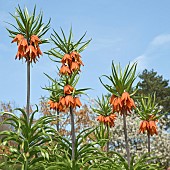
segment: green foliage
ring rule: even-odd
[[[62,137],[59,137],[58,144],[53,150],[53,154],[54,160],[50,162],[47,166],[47,170],[51,170],[55,169],[62,170],[81,170],[79,169],[88,170],[109,170],[107,169],[114,170],[161,170],[160,166],[159,165],[152,162],[157,158],[155,157],[150,157],[149,158],[147,154],[145,154],[141,157],[140,158],[133,156],[131,160],[130,167],[128,167],[128,164],[125,158],[120,155],[119,153],[115,152],[112,151],[107,154],[100,151],[95,147],[94,146],[99,142],[91,143],[92,142],[83,144],[83,141],[87,139],[85,138],[88,136],[96,130],[97,129],[92,129],[94,130],[89,131],[83,135],[83,134],[86,130],[81,132],[77,137],[76,142],[76,155],[75,160],[71,160],[71,143],[66,139]]]
[[[128,166],[128,164],[127,160],[118,153],[116,152],[111,152],[109,153],[114,155],[112,155],[115,161],[115,165],[113,170],[159,170],[163,169],[159,166],[160,165],[152,162],[156,159],[158,158],[156,157],[151,157],[147,156],[149,155],[148,153],[144,154],[140,157],[134,156],[133,155],[130,162],[130,166]]]
[[[76,52],[80,53],[87,47],[91,40],[91,39],[86,41],[82,41],[86,34],[86,33],[76,42],[73,41],[73,36],[72,29],[71,27],[68,39],[66,37],[64,32],[62,28],[61,29],[62,36],[61,36],[54,30],[53,29],[54,33],[52,34],[51,35],[51,40],[54,44],[56,46],[47,52],[45,53],[56,58],[60,60],[59,61],[57,60],[52,60],[59,63],[61,58],[62,60],[63,54],[68,54],[72,52],[73,51],[78,51]]]
[[[72,95],[73,96],[84,94],[86,93],[84,91],[88,90],[91,88],[76,89],[75,86],[77,85],[79,78],[79,74],[78,76],[77,72],[72,72],[74,73],[69,76],[70,77],[66,76],[59,77],[61,78],[58,80],[53,79],[53,78],[46,74],[45,74],[49,79],[52,83],[52,85],[48,87],[42,88],[49,91],[50,92],[51,92],[50,98],[53,102],[54,101],[58,102],[60,96],[64,96],[64,89],[63,91],[64,86],[69,85],[73,87],[74,89]]]
[[[100,125],[95,128],[94,133],[93,131],[90,135],[89,133],[89,138],[93,141],[97,141],[100,147],[103,148],[105,146],[109,139],[108,140],[109,136],[109,133],[107,125],[106,127],[102,122]]]
[[[123,72],[120,65],[115,65],[113,61],[112,63],[112,75],[109,76],[105,75],[102,76],[106,77],[112,84],[113,85],[108,85],[103,83],[101,79],[101,76],[99,79],[103,86],[110,92],[116,96],[121,96],[124,91],[129,92],[132,90],[132,85],[135,79],[136,79],[136,74],[135,76],[136,71],[137,63],[132,64],[132,66],[129,65],[131,64],[128,64]],[[131,94],[132,96],[135,92],[136,94],[137,89],[135,90],[134,90],[133,94]]]
[[[1,145],[9,147],[10,154],[5,154],[0,155],[5,157],[7,164],[15,166],[15,165],[19,165],[21,166],[23,170],[32,170],[35,165],[40,161],[47,160],[49,159],[49,155],[47,151],[46,151],[48,143],[52,142],[52,138],[55,134],[55,130],[48,124],[55,119],[51,116],[44,116],[39,119],[36,122],[34,119],[34,115],[38,112],[38,108],[37,108],[28,119],[26,114],[24,110],[22,109],[15,109],[18,110],[22,113],[20,118],[13,113],[5,112],[1,114],[6,114],[10,117],[6,119],[1,123],[4,124],[8,124],[12,126],[13,130],[9,131],[4,131],[0,132],[0,135],[2,135],[1,141]],[[5,163],[2,163],[1,166],[5,166]],[[9,142],[13,144],[8,146]]]
[[[142,97],[138,100],[137,101],[138,106],[137,106],[136,110],[137,112],[140,116],[142,120],[150,120],[150,119],[152,115],[152,120],[157,120],[162,116],[164,115],[162,113],[160,116],[159,112],[160,114],[161,110],[158,106],[158,103],[156,103],[156,97],[155,93],[152,97],[152,95],[150,95],[146,97]]]
[[[77,170],[84,169],[82,170],[89,169],[97,162],[99,163],[102,159],[106,159],[105,155],[96,147],[98,143],[98,141],[94,142],[88,142],[88,137],[93,131],[94,133],[95,128],[91,130],[90,129],[83,130],[82,132],[77,135],[75,145],[75,158],[73,161],[71,158],[72,150],[71,146],[72,146],[71,142],[67,139],[61,136],[57,136],[56,142],[57,140],[57,145],[55,148],[51,149],[52,151],[51,156],[52,158],[48,164],[47,163],[48,170],[56,169],[60,170]]]
[[[98,96],[97,100],[95,100],[96,104],[97,104],[97,108],[92,108],[92,109],[94,112],[100,114],[98,115],[108,116],[112,113],[113,113],[109,100],[111,98],[109,96],[105,96],[103,94],[101,100]]]
[[[13,31],[7,28],[7,30],[10,34],[10,37],[14,38],[17,34],[21,34],[24,35],[25,38],[28,39],[32,36],[30,35],[37,35],[40,39],[50,28],[50,19],[46,25],[42,22],[43,17],[43,13],[41,11],[36,17],[36,6],[35,6],[32,14],[29,14],[29,13],[26,7],[25,8],[22,12],[22,10],[18,4],[18,8],[16,8],[16,15],[11,14],[12,16],[15,20],[17,24],[17,26],[13,25],[15,24],[7,23],[9,24],[16,30],[14,31]],[[41,38],[41,43],[44,43],[48,41],[46,40],[42,40]]]

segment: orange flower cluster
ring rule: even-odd
[[[124,92],[121,97],[118,97],[113,94],[111,97],[110,102],[113,107],[113,111],[116,112],[121,112],[121,114],[123,110],[125,110],[129,112],[131,112],[132,108],[134,107],[134,108],[136,107],[133,99],[129,97],[131,96],[129,94],[128,92]]]
[[[60,98],[59,102],[55,102],[51,100],[49,100],[48,104],[50,105],[50,109],[52,109],[57,110],[61,112],[65,112],[68,107],[69,109],[70,105],[72,108],[76,108],[78,105],[78,107],[82,106],[82,105],[78,97],[73,97],[72,95],[69,95],[61,97]]]
[[[139,133],[142,133],[140,132],[145,133],[145,131],[148,131],[146,132],[152,136],[155,134],[158,135],[157,126],[156,124],[157,120],[152,120],[153,116],[150,116],[149,120],[143,120],[140,124]]]
[[[82,65],[84,66],[81,60],[81,58],[80,54],[75,51],[74,51],[69,54],[65,54],[62,59],[61,61],[62,65],[60,69],[60,74],[67,75],[69,75],[73,73],[73,72],[78,70],[79,72],[80,70],[80,66]]]
[[[72,86],[68,85],[67,85],[65,86],[64,87],[64,92],[65,96],[60,97],[59,102],[54,102],[51,100],[47,103],[50,105],[50,109],[52,109],[57,110],[61,112],[65,112],[67,108],[71,107],[74,108],[82,106],[82,105],[78,97],[73,97],[71,94],[73,93],[74,89]]]
[[[157,130],[156,121],[147,121],[145,120],[141,122],[140,125],[139,133],[142,133],[140,132],[144,133],[146,130],[148,134],[149,133],[151,136],[155,134],[157,135],[158,134]]]
[[[110,127],[114,127],[115,126],[114,122],[117,116],[115,114],[111,114],[108,116],[99,115],[97,118],[97,122],[98,121],[105,124],[105,125],[109,125]]]
[[[28,61],[36,63],[37,59],[37,57],[39,58],[42,53],[39,47],[39,43],[41,43],[40,38],[39,40],[38,36],[34,35],[31,36],[29,42],[28,42],[27,38],[26,40],[22,34],[17,34],[15,38],[12,40],[12,44],[13,42],[17,42],[18,47],[18,51],[16,55],[16,60],[18,57],[19,61],[21,58],[25,58],[27,62]]]

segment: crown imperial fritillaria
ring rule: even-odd
[[[158,107],[158,103],[156,103],[156,95],[155,93],[152,95],[146,96],[142,96],[137,102],[138,107],[136,107],[136,110],[139,115],[141,120],[139,128],[139,133],[147,133],[148,141],[148,152],[149,154],[151,149],[150,146],[150,136],[157,135],[158,135],[158,131],[157,127],[156,122],[158,122],[159,118],[165,114],[160,114],[161,109]]]
[[[99,99],[95,100],[97,105],[97,108],[92,108],[94,112],[99,114],[98,118],[97,116],[97,121],[100,121],[98,122],[103,123],[107,126],[114,127],[116,118],[117,117],[116,114],[114,114],[111,108],[110,102],[109,101],[109,97],[107,96],[103,96],[103,94],[101,99],[97,98]]]
[[[146,96],[142,96],[137,102],[138,108],[137,106],[136,110],[140,117],[141,121],[139,129],[139,133],[143,133],[148,132],[146,133],[152,136],[155,134],[157,135],[158,134],[156,122],[158,122],[158,119],[164,114],[159,114],[161,110],[160,109],[158,106],[158,103],[156,103],[156,95],[154,94],[152,95]]]
[[[145,133],[146,130],[147,134],[150,134],[152,137],[154,134],[158,135],[157,126],[156,124],[157,120],[152,120],[146,121],[148,120],[143,120],[142,122],[141,120],[139,131],[139,133]]]
[[[130,96],[134,95],[137,90],[137,88],[134,92],[132,88],[133,83],[136,78],[136,74],[135,76],[136,71],[137,63],[131,64],[133,65],[128,64],[123,72],[120,66],[120,65],[115,66],[115,65],[112,61],[112,75],[108,76],[107,75],[103,75],[103,77],[106,77],[111,83],[111,85],[105,84],[103,82],[101,78],[101,76],[99,79],[102,84],[112,95],[110,99],[110,102],[113,107],[113,112],[116,112],[121,114],[122,116],[123,114],[123,123],[125,140],[126,146],[127,157],[129,168],[130,166],[130,152],[129,148],[128,139],[126,120],[126,116],[130,113],[131,113],[132,109],[135,108],[135,104],[133,100]],[[131,95],[130,93],[131,91]]]
[[[78,96],[79,94],[83,94],[83,91],[87,90],[89,88],[83,89],[78,89],[80,90],[75,89],[75,87],[79,79],[79,74],[81,65],[83,65],[81,58],[80,53],[84,50],[91,40],[85,41],[87,42],[82,42],[83,37],[84,39],[85,33],[75,44],[73,41],[72,29],[70,29],[70,32],[68,40],[67,40],[63,30],[61,28],[62,36],[64,37],[60,37],[54,29],[54,34],[51,35],[51,38],[52,42],[57,46],[54,48],[45,53],[51,56],[55,57],[59,59],[57,62],[61,63],[61,67],[59,68],[60,82],[54,82],[63,88],[63,91],[59,90],[60,91],[56,94],[56,98],[58,103],[58,111],[64,111],[65,109],[69,109],[70,113],[71,121],[72,141],[72,160],[76,159],[75,158],[75,143],[76,139],[75,135],[74,118],[74,114],[73,109],[82,105]],[[59,53],[57,50],[55,49],[59,49]],[[80,45],[81,43],[81,47],[79,47]],[[56,60],[51,59],[54,61]],[[52,90],[54,93],[53,89]],[[49,104],[51,103],[50,101]]]
[[[14,24],[8,23],[15,29],[13,30],[6,28],[9,33],[11,38],[13,38],[12,43],[16,42],[18,47],[17,53],[15,59],[24,59],[27,63],[27,102],[26,106],[27,118],[29,118],[30,112],[30,89],[31,91],[30,84],[31,79],[30,72],[30,65],[32,62],[36,63],[36,62],[42,53],[40,49],[39,44],[42,43],[40,44],[47,42],[47,40],[43,40],[42,38],[45,34],[50,28],[50,21],[45,25],[42,21],[43,15],[41,11],[36,17],[36,6],[35,6],[33,11],[30,15],[26,7],[22,10],[21,9],[19,5],[17,9],[16,7],[16,11],[15,15],[11,14],[11,15],[14,19],[16,21],[16,25]]]
[[[117,67],[112,61],[112,74],[111,76],[103,75],[103,77],[105,77],[111,81],[112,85],[104,84],[100,76],[99,80],[100,78],[100,81],[107,90],[112,93],[112,95],[110,99],[110,102],[113,107],[113,111],[123,114],[124,113],[131,112],[133,108],[135,108],[136,107],[134,101],[131,97],[133,95],[134,95],[137,90],[137,89],[134,91],[132,91],[132,85],[134,81],[136,78],[135,71],[136,73],[136,68],[137,64],[135,63],[130,66],[130,64],[128,64],[123,72],[119,64]],[[132,92],[132,94],[129,93]]]
[[[39,45],[40,44],[47,42],[47,40],[40,40],[45,33],[49,30],[50,26],[50,19],[49,22],[45,25],[42,21],[42,16],[43,18],[42,11],[36,18],[36,8],[35,6],[32,14],[29,14],[27,8],[26,8],[23,10],[22,11],[19,5],[17,9],[16,7],[16,11],[17,15],[13,15],[11,14],[14,19],[16,20],[17,26],[10,24],[11,25],[15,28],[15,31],[8,29],[6,30],[10,33],[10,37],[12,37],[13,38],[12,43],[17,42],[18,48],[17,54],[16,55],[16,59],[25,59],[27,63],[29,61],[31,64],[32,62],[36,63],[36,62],[41,54],[42,55]]]

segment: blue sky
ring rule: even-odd
[[[14,101],[21,108],[26,102],[26,64],[23,62],[15,59],[17,49],[16,44],[12,44],[5,27],[9,27],[9,25],[4,22],[13,22],[14,21],[8,12],[15,13],[15,8],[19,3],[22,8],[26,6],[31,13],[35,4],[37,7],[37,14],[41,9],[44,14],[44,22],[47,22],[50,17],[52,19],[50,28],[53,28],[60,33],[60,27],[62,27],[67,34],[72,24],[75,40],[82,36],[85,31],[87,31],[86,39],[92,38],[92,40],[88,47],[81,55],[85,65],[82,69],[81,76],[78,87],[82,88],[89,87],[93,89],[88,92],[89,96],[92,97],[101,96],[102,93],[107,93],[100,83],[98,77],[104,74],[111,74],[111,63],[113,59],[115,63],[120,63],[123,67],[130,62],[138,61],[138,72],[141,73],[145,68],[151,70],[152,68],[166,79],[170,80],[170,73],[169,68],[170,62],[169,58],[170,54],[170,1],[168,0],[160,1],[162,0],[138,0],[140,1],[132,0],[124,1],[126,0],[95,0],[97,1],[88,0],[84,1],[80,0],[51,0],[47,1],[39,0],[6,0],[4,1],[0,1],[0,58],[0,75],[1,79],[0,88],[0,101]],[[37,104],[40,97],[46,95],[47,97],[49,93],[40,88],[48,84],[48,80],[43,73],[45,72],[53,77],[57,76],[55,63],[51,62],[46,54],[44,54],[36,65],[33,65],[31,72],[31,104]],[[42,51],[45,51],[54,46],[50,45],[41,45]],[[52,29],[44,37],[48,38],[52,32]]]

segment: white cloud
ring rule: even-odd
[[[157,52],[163,47],[170,43],[170,34],[162,34],[160,35],[159,35],[153,38],[154,39],[150,42],[149,42],[147,47],[143,54],[142,54],[134,59],[132,62],[136,62],[137,60],[138,66],[138,70],[142,71],[144,69],[148,67],[148,65],[150,65],[153,61],[154,63],[157,55]],[[170,49],[169,47],[168,50]]]
[[[166,43],[170,43],[170,34],[164,34],[162,35],[156,36],[150,44],[153,46],[158,46],[166,44]]]
[[[146,68],[146,63],[147,65],[146,60],[147,62],[147,56],[143,54],[144,55],[141,55],[135,58],[131,63],[133,63],[137,62],[138,66],[137,68],[138,70],[142,70]]]

